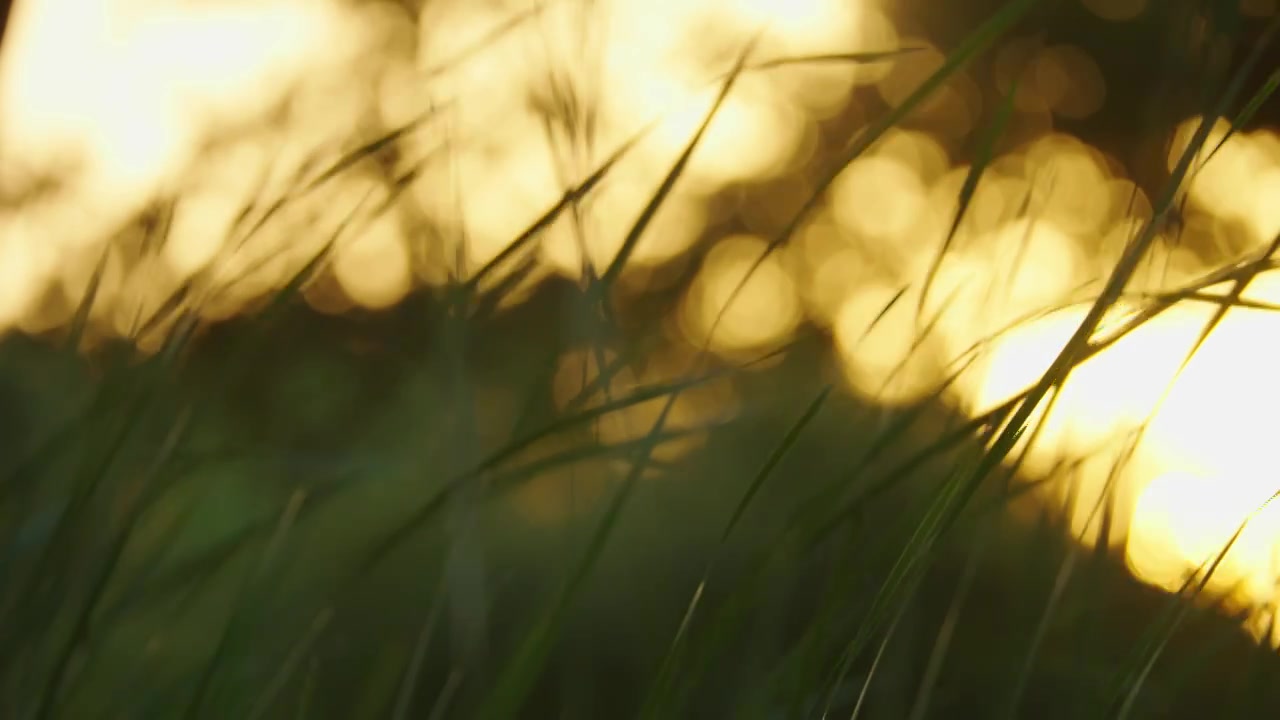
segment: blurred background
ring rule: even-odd
[[[521,717],[623,717],[660,696],[656,717],[804,717],[926,507],[1002,405],[1038,381],[1083,319],[1127,245],[1155,216],[1202,119],[1255,50],[1260,51],[1155,228],[1157,239],[1106,318],[1116,328],[1172,296],[1167,308],[1080,364],[945,541],[921,589],[903,606],[879,670],[861,655],[827,701],[848,713],[866,680],[876,718],[973,715],[1084,715],[1171,596],[1246,524],[1208,580],[1198,610],[1141,691],[1141,716],[1193,717],[1278,703],[1273,624],[1280,570],[1280,516],[1271,506],[1280,284],[1267,250],[1280,233],[1280,116],[1267,100],[1233,128],[1250,97],[1276,80],[1275,1],[1060,0],[1037,3],[972,57],[961,55],[975,30],[1010,4],[913,0],[18,0],[9,13],[0,53],[0,441],[2,545],[7,704],[19,718],[35,686],[67,717],[302,717],[467,714],[528,678]],[[707,622],[689,625],[691,654],[660,694],[652,690],[691,602],[706,589]],[[808,406],[818,408],[739,519],[733,509]],[[849,162],[848,145],[901,107],[906,114]],[[1262,271],[1218,318],[1236,270],[1251,262]],[[921,101],[916,90],[954,59],[966,61]],[[101,476],[83,508],[68,500],[81,478]],[[725,77],[749,47],[744,70],[718,105]],[[787,538],[796,525],[820,529],[806,546]],[[680,170],[650,217],[647,208],[675,166]],[[154,380],[160,392],[136,406],[134,391]]]

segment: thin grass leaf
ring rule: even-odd
[[[744,46],[706,115],[689,141],[629,230],[616,255],[600,278],[603,293],[614,284],[631,257],[641,237],[685,170],[694,152],[742,73],[751,54],[759,40],[759,33]]]
[[[1203,164],[1207,164],[1229,140],[1252,121],[1257,112],[1271,97],[1280,86],[1280,69],[1274,70],[1257,92],[1253,95],[1240,112],[1233,120],[1229,129],[1205,157]]]
[[[284,305],[300,292],[328,258],[343,234],[353,227],[361,211],[373,197],[378,188],[370,187],[360,198],[338,224],[322,246],[302,268],[291,277],[284,287],[274,293],[268,304],[268,313],[279,313]],[[256,262],[248,264],[237,276],[219,286],[216,269],[210,273],[209,285],[213,288],[206,293],[204,301],[208,302],[219,299],[222,295],[231,291],[236,285],[257,272],[280,253],[284,252],[284,248],[277,248],[274,253],[258,258]]]
[[[559,417],[535,430],[516,438],[490,454],[464,474],[468,477],[473,477],[497,467],[540,441],[575,427],[583,425],[608,415],[625,411],[654,400],[678,394],[736,374],[736,368],[715,370],[699,376],[672,382],[641,386],[620,397],[580,411]]]
[[[1247,74],[1258,60],[1264,45],[1260,44],[1242,66],[1223,93],[1214,111],[1204,118],[1176,166],[1169,182],[1154,205],[1153,218],[1144,227],[1141,233],[1130,242],[1099,296],[1066,344],[1032,390],[1013,412],[1012,417],[992,443],[971,477],[963,481],[964,487],[956,498],[960,501],[948,513],[947,525],[951,523],[963,504],[996,465],[1000,463],[1012,448],[1026,423],[1051,387],[1061,385],[1074,367],[1084,360],[1084,355],[1105,314],[1118,302],[1123,291],[1156,238],[1158,223],[1170,210],[1198,152],[1206,141],[1214,122],[1224,108],[1232,104],[1241,91]]]
[[[903,56],[922,51],[923,47],[905,47],[881,51],[835,53],[822,53],[780,57],[752,63],[745,66],[744,71],[761,71],[784,67],[800,65],[845,64],[871,64],[894,60]]]
[[[66,349],[73,354],[80,351],[90,315],[100,289],[102,279],[105,273],[110,256],[110,246],[106,246],[103,251],[100,258],[95,267],[83,296],[72,319],[66,342]]]
[[[304,678],[294,716],[294,720],[307,720],[310,716],[311,705],[314,696],[316,684],[315,685],[316,663],[314,657],[309,665],[307,674]]]
[[[907,117],[954,75],[984,51],[1043,0],[1012,0],[966,37],[947,57],[942,66],[923,82],[898,106],[863,130],[845,149],[834,166],[819,179],[809,197],[778,235],[771,239],[730,293],[709,329],[706,344],[709,345],[729,307],[742,292],[750,278],[773,252],[789,240],[821,202],[828,190],[845,168],[872,146],[885,133]]]
[[[604,179],[617,163],[631,151],[658,123],[656,121],[644,127],[625,141],[584,180],[564,193],[559,201],[535,220],[503,249],[476,271],[462,286],[463,293],[473,294],[482,281],[518,253],[526,248],[560,217],[562,213],[587,195]]]
[[[448,59],[426,69],[424,80],[433,80],[451,71],[490,47],[490,46],[529,21],[537,18],[556,1],[540,0],[524,10],[513,14],[490,30],[452,54]]]
[[[247,715],[247,720],[259,720],[266,717],[288,680],[297,669],[308,650],[332,620],[334,613],[331,608],[325,608],[319,612],[305,632],[294,645],[276,673],[261,692]]]
[[[1187,578],[1177,593],[1172,596],[1163,617],[1151,626],[1144,641],[1118,675],[1116,684],[1121,690],[1111,715],[1119,720],[1129,717],[1145,683],[1172,637],[1193,607],[1192,600],[1204,591],[1212,577],[1254,516],[1280,495],[1278,492],[1241,522],[1232,535],[1207,566],[1203,564]]]
[[[509,297],[513,291],[530,278],[541,266],[536,256],[531,255],[522,259],[517,267],[500,280],[495,286],[478,298],[471,311],[470,320],[474,323],[482,323],[488,320],[496,314],[501,303]]]
[[[968,557],[951,603],[937,636],[927,664],[908,720],[924,720],[946,657],[959,622],[961,609],[972,587],[981,563],[992,544],[992,539],[995,534],[993,524],[985,527]]]
[[[1007,702],[1009,720],[1014,720],[1019,717],[1019,709],[1037,657],[1045,637],[1047,636],[1051,620],[1063,596],[1075,569],[1080,554],[1078,548],[1072,547],[1060,565],[1054,579],[1054,583],[1031,638],[1027,652],[1020,666]]]
[[[444,685],[433,706],[427,720],[443,720],[453,698],[463,682],[464,674],[461,670],[454,669],[449,674]]]
[[[408,720],[415,693],[426,657],[426,651],[429,646],[443,608],[443,589],[437,593],[417,638],[412,656],[406,668],[392,714],[393,720]]]
[[[260,599],[269,584],[268,577],[275,567],[279,549],[290,530],[294,527],[307,495],[300,491],[293,494],[281,512],[273,534],[266,544],[257,562],[248,567],[242,576],[228,617],[222,627],[222,631],[191,695],[183,716],[192,720],[203,717],[213,695],[215,680],[224,660],[242,633],[252,603]]]
[[[824,713],[829,711],[836,692],[853,663],[873,634],[877,632],[893,607],[900,606],[916,587],[931,559],[936,541],[954,520],[954,508],[963,498],[965,487],[961,482],[971,472],[970,467],[981,463],[986,454],[979,454],[977,459],[960,464],[944,483],[934,500],[930,505],[875,596],[866,617],[853,638],[843,651],[834,682],[830,684],[824,704]],[[1020,430],[1014,433],[1014,442],[1022,435]]]
[[[749,484],[722,531],[708,563],[697,585],[674,637],[659,667],[655,681],[639,717],[659,717],[659,704],[675,669],[683,642],[715,563],[740,520],[764,484],[795,444],[804,430],[817,415],[833,388],[829,385],[821,390],[792,425]]]
[[[87,594],[73,620],[71,632],[56,655],[55,663],[45,682],[32,716],[40,720],[46,720],[55,712],[57,694],[64,689],[75,653],[89,643],[92,622],[100,607],[108,586],[115,577],[126,548],[132,539],[141,513],[147,505],[149,496],[154,494],[153,486],[162,470],[167,466],[181,440],[185,435],[190,417],[189,413],[179,418],[171,429],[150,466],[139,480],[143,495],[129,511],[105,555]]]
[[[1012,116],[1015,98],[1018,91],[1018,79],[1016,76],[1001,102],[994,120],[980,138],[972,165],[967,173],[960,191],[957,209],[947,234],[942,244],[935,255],[926,273],[917,308],[917,314],[922,313],[927,301],[928,295],[943,261],[952,246],[974,196],[981,179],[994,156],[996,143],[1003,135]]]
[[[719,539],[719,544],[723,546],[766,481],[798,440],[804,430],[815,417],[828,398],[833,388],[829,385],[821,390],[809,404],[799,418],[794,422],[753,479],[747,490],[735,508]]]
[[[865,703],[871,683],[876,674],[885,651],[893,637],[899,623],[906,613],[908,605],[902,604],[895,613],[893,619],[889,624],[875,654],[871,665],[861,686],[857,700],[850,716],[850,720],[857,720]],[[824,720],[829,716],[829,707],[824,711],[822,716]]]
[[[477,716],[498,720],[516,717],[541,672],[545,660],[573,601],[599,558],[619,519],[623,509],[657,443],[657,439],[666,423],[672,404],[668,403],[647,434],[644,443],[633,458],[633,464],[589,541],[585,553],[554,599],[527,633],[512,659],[501,672]]]
[[[30,639],[30,634],[45,629],[60,610],[65,599],[63,586],[71,579],[66,574],[73,561],[84,548],[83,528],[90,527],[89,517],[94,511],[93,501],[112,475],[118,460],[153,408],[170,361],[190,336],[182,333],[171,336],[169,345],[160,354],[122,377],[118,408],[107,405],[116,389],[103,393],[95,410],[104,412],[105,426],[96,429],[97,434],[106,438],[100,443],[90,443],[73,475],[70,498],[57,520],[48,542],[44,544],[29,575],[13,583],[14,594],[0,609],[0,632],[6,647],[21,648]],[[0,677],[7,677],[11,657],[17,653],[0,655]],[[11,622],[10,614],[22,618],[21,622]]]

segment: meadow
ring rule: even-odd
[[[0,718],[641,718],[1270,717],[1279,709],[1280,516],[1271,504],[1280,290],[1279,9],[1268,0],[1014,0],[966,3],[810,0],[306,1],[43,0],[15,3],[0,52]]]

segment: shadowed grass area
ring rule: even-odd
[[[1090,550],[1063,512],[1034,505],[1016,444],[1041,432],[1034,419],[1080,365],[1183,300],[1208,298],[1220,306],[1201,342],[1273,259],[1279,243],[1167,293],[1134,296],[1129,288],[1220,116],[1243,128],[1277,86],[1246,87],[1277,27],[1274,23],[1240,68],[1216,67],[1204,119],[1156,203],[1066,344],[1033,387],[977,417],[963,416],[944,399],[945,384],[911,404],[891,408],[836,390],[841,372],[823,333],[803,330],[783,347],[734,362],[672,340],[641,305],[671,303],[661,292],[639,302],[618,287],[638,244],[681,180],[705,133],[742,75],[793,64],[889,62],[909,50],[760,59],[744,46],[709,110],[603,268],[585,267],[582,282],[544,281],[522,303],[505,304],[534,272],[536,242],[554,223],[569,220],[649,129],[619,145],[486,264],[455,267],[443,286],[415,292],[390,311],[319,315],[300,296],[321,278],[338,243],[367,219],[353,213],[302,269],[247,317],[212,325],[197,322],[199,308],[235,279],[200,277],[138,325],[138,336],[164,335],[157,352],[139,354],[127,342],[84,349],[85,324],[106,264],[98,264],[73,323],[53,342],[10,336],[0,348],[4,433],[0,447],[0,716],[18,718],[644,718],[1263,717],[1280,703],[1280,658],[1248,636],[1227,605],[1206,597],[1209,578],[1229,547],[1173,595],[1137,583],[1105,541]],[[847,143],[746,275],[785,246],[840,172],[1042,2],[1014,0],[975,30],[911,96]],[[902,303],[913,304],[922,335],[932,328],[925,301],[1009,119],[1016,83],[975,145],[955,216],[914,304],[899,290],[868,324],[866,335]],[[246,238],[289,203],[400,141],[404,127],[346,152],[287,195],[241,217]],[[1139,309],[1100,338],[1103,317],[1125,300]],[[589,143],[591,121],[561,101],[580,142]],[[553,385],[568,374],[572,391],[559,398]],[[560,366],[567,356],[582,358],[575,375]],[[1232,290],[1209,298],[1206,289],[1225,281]],[[371,213],[386,211],[406,178]]]

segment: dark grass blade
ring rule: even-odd
[[[829,713],[838,691],[856,659],[860,656],[873,636],[878,633],[893,614],[893,608],[905,606],[905,600],[919,582],[927,563],[927,555],[942,519],[942,500],[949,499],[948,486],[944,485],[937,501],[927,510],[876,594],[857,631],[842,652],[831,681],[826,685],[825,696],[822,706],[824,715]],[[963,464],[956,473],[962,472]]]
[[[334,614],[331,608],[325,608],[316,615],[311,624],[298,639],[276,673],[260,693],[247,716],[247,720],[260,720],[268,716],[280,693],[292,675],[298,670],[306,653],[331,622]]]
[[[895,611],[893,618],[889,623],[873,658],[872,663],[863,682],[856,702],[850,716],[850,720],[857,720],[865,703],[870,686],[878,670],[885,651],[893,638],[899,623],[905,615],[908,605],[904,603]],[[829,702],[828,707],[823,713],[824,717],[829,714]]]
[[[640,238],[687,163],[694,149],[739,75],[754,68],[763,70],[794,64],[818,62],[848,62],[861,63],[882,61],[915,50],[906,49],[874,53],[837,54],[776,59],[753,66],[745,64],[746,53],[723,80],[722,90],[707,118],[697,132],[625,238],[622,248],[600,279],[609,285],[628,260]],[[488,276],[519,252],[525,248],[566,211],[576,206],[604,179],[612,167],[659,124],[660,118],[644,126],[621,145],[582,182],[566,191],[560,200],[523,231],[502,251],[478,270],[464,285],[471,292]]]
[[[500,305],[510,294],[531,277],[540,267],[537,257],[533,255],[528,255],[520,260],[518,265],[501,279],[495,286],[477,298],[470,312],[470,321],[479,324],[491,319],[498,311]]]
[[[413,704],[415,693],[419,683],[428,648],[433,637],[443,609],[443,586],[437,592],[415,642],[414,650],[406,667],[391,716],[395,720],[409,720]]]
[[[771,240],[731,292],[708,332],[708,343],[723,319],[728,308],[741,293],[748,280],[772,253],[789,240],[821,202],[830,187],[847,166],[864,153],[885,133],[907,117],[954,75],[984,51],[1043,0],[1012,0],[964,39],[946,59],[943,65],[898,106],[863,130],[847,147],[833,167],[818,180],[811,195],[777,236]]]
[[[980,138],[972,165],[965,178],[960,192],[958,206],[946,237],[927,270],[917,307],[917,313],[923,312],[929,292],[943,261],[952,245],[985,170],[993,158],[996,144],[1003,135],[1012,116],[1014,101],[1018,88],[1017,77],[1001,102],[994,120]]]
[[[924,720],[927,716],[928,708],[945,660],[950,649],[955,630],[958,625],[962,608],[973,586],[980,565],[991,545],[995,530],[992,526],[988,526],[981,533],[967,559],[951,603],[936,638],[908,720]],[[999,517],[992,521],[993,525],[999,522]]]
[[[446,60],[427,69],[424,81],[431,80],[443,75],[484,51],[496,42],[528,22],[538,17],[556,1],[548,2],[544,1],[531,4],[528,9],[515,13],[478,38],[454,53]]]
[[[614,166],[634,148],[658,123],[654,122],[646,126],[625,141],[584,180],[564,193],[560,200],[535,220],[500,252],[475,272],[463,285],[463,291],[472,294],[483,280],[520,252],[524,250],[563,214],[591,192],[607,176]]]
[[[737,526],[747,509],[766,481],[798,440],[801,434],[817,415],[829,396],[833,388],[829,385],[822,389],[806,407],[803,413],[791,426],[779,444],[771,453],[765,463],[753,479],[746,492],[739,501],[719,539],[719,545],[723,546]]]
[[[593,408],[554,420],[547,426],[519,438],[487,456],[472,468],[448,480],[406,520],[398,524],[372,545],[365,559],[358,567],[357,578],[376,565],[393,550],[427,524],[465,484],[487,474],[495,474],[491,486],[505,487],[538,473],[590,456],[611,454],[629,445],[625,442],[603,447],[592,446],[565,451],[498,474],[495,469],[541,439],[568,427],[587,422],[608,412],[614,412],[666,396],[668,400],[662,412],[663,417],[669,413],[675,399],[681,392],[723,376],[715,371],[702,376],[661,386],[636,391],[630,396],[606,404],[603,411]],[[707,428],[693,428],[688,430],[662,431],[651,439],[656,442],[701,432]],[[642,438],[637,442],[642,446],[647,445],[650,439]]]
[[[180,418],[168,434],[146,473],[140,480],[143,495],[130,510],[95,573],[93,582],[75,615],[70,633],[56,655],[55,664],[44,684],[40,699],[33,713],[35,718],[48,718],[54,714],[58,694],[63,690],[74,654],[89,643],[93,619],[99,610],[108,586],[115,577],[126,548],[132,538],[138,518],[148,505],[148,497],[155,494],[154,484],[160,479],[160,473],[166,469],[188,426],[189,413]]]
[[[104,389],[91,410],[91,420],[87,427],[104,440],[91,442],[82,453],[68,492],[70,496],[28,576],[16,580],[9,589],[13,593],[0,608],[0,634],[7,647],[18,647],[30,633],[42,629],[58,611],[62,602],[60,588],[71,579],[66,576],[69,567],[84,549],[81,545],[83,529],[90,526],[99,492],[115,478],[116,465],[128,446],[137,440],[137,430],[155,409],[159,393],[181,349],[189,339],[190,323],[181,324],[160,353],[137,368],[128,368],[118,380],[120,387]],[[0,677],[7,675],[9,656],[0,656]]]
[[[1157,217],[1165,214],[1173,201],[1177,188],[1188,173],[1193,160],[1202,148],[1214,123],[1226,107],[1232,104],[1241,91],[1251,69],[1258,62],[1267,43],[1260,42],[1236,73],[1212,111],[1205,116],[1178,164],[1170,188],[1165,191],[1158,206]],[[1141,687],[1185,613],[1173,612],[1169,620],[1157,624],[1153,629],[1151,638],[1130,661],[1120,675],[1124,680],[1122,687],[1127,689],[1112,711],[1118,717],[1125,717],[1131,712]],[[1153,225],[1149,224],[1143,234],[1131,245],[1108,286],[1112,296],[1118,295],[1116,285],[1128,279],[1137,263],[1144,241],[1149,244],[1154,233]],[[1243,523],[1215,560],[1197,587],[1197,595],[1207,583],[1209,578],[1244,527]],[[1280,27],[1280,17],[1268,27],[1265,40],[1269,40]],[[1127,275],[1121,271],[1128,269]]]
[[[1192,611],[1195,598],[1203,593],[1214,574],[1256,513],[1280,495],[1276,493],[1242,522],[1211,561],[1200,566],[1195,573],[1188,577],[1177,593],[1171,596],[1161,617],[1151,626],[1129,661],[1121,669],[1116,678],[1117,695],[1108,715],[1119,720],[1129,717],[1145,683],[1175,632]]]
[[[1051,621],[1061,602],[1070,581],[1074,574],[1085,545],[1084,536],[1093,520],[1099,513],[1118,479],[1121,464],[1126,461],[1127,456],[1113,467],[1102,492],[1095,503],[1085,524],[1074,544],[1070,546],[1055,575],[1054,582],[1031,637],[1026,655],[1020,666],[1007,703],[1008,713],[1007,717],[1011,720],[1019,716],[1018,712],[1037,657],[1049,630]],[[1128,445],[1129,455],[1135,450],[1140,438],[1136,435]],[[1100,546],[1108,541],[1103,533],[1097,541]],[[1073,497],[1076,485],[1072,485]]]
[[[565,415],[552,421],[532,432],[518,437],[491,454],[469,473],[474,475],[492,469],[544,439],[611,414],[625,411],[644,403],[676,394],[737,374],[733,369],[721,369],[683,380],[639,387],[615,399],[609,400],[583,410]]]
[[[1240,684],[1233,694],[1224,717],[1243,718],[1252,716],[1250,709],[1264,706],[1268,683],[1267,665],[1274,667],[1276,648],[1273,641],[1277,636],[1277,613],[1272,612],[1266,626],[1263,641],[1258,643],[1251,653],[1246,667],[1240,679]]]
[[[1000,463],[1012,448],[1026,423],[1051,388],[1062,384],[1074,366],[1083,360],[1091,339],[1098,329],[1106,312],[1118,303],[1123,291],[1157,236],[1158,221],[1168,214],[1199,150],[1206,140],[1216,117],[1238,97],[1248,72],[1260,56],[1261,44],[1231,82],[1211,115],[1205,117],[1179,162],[1169,182],[1156,203],[1152,219],[1128,246],[1099,296],[1082,322],[1046,372],[1023,401],[1018,404],[1009,421],[991,443],[990,448],[969,478],[962,480],[963,487],[955,498],[960,501],[947,512],[945,522],[949,525],[963,504],[995,466]]]
[[[1213,158],[1226,142],[1251,122],[1258,111],[1275,92],[1280,86],[1280,67],[1272,72],[1262,86],[1254,93],[1231,123],[1231,127],[1206,155],[1203,162],[1206,163]],[[1280,28],[1280,17],[1268,24],[1258,42],[1259,47],[1265,46],[1272,40],[1274,35]]]
[[[234,650],[236,643],[244,639],[247,630],[248,616],[255,604],[270,592],[270,576],[277,568],[280,548],[285,538],[297,521],[305,499],[305,494],[296,493],[284,507],[276,523],[272,536],[268,538],[257,561],[246,568],[240,577],[229,614],[223,625],[216,644],[205,665],[191,694],[183,716],[192,720],[207,716],[210,705],[216,697],[216,681],[226,659]],[[323,611],[320,617],[326,617]]]
[[[744,71],[760,71],[799,65],[852,64],[871,64],[889,61],[920,51],[921,47],[905,47],[901,48],[879,51],[836,53],[822,53],[780,57],[767,60],[750,63],[745,66]]]
[[[90,314],[95,303],[110,256],[110,245],[104,249],[90,279],[89,283],[73,317],[66,342],[67,350],[75,354],[80,351]]]
[[[638,217],[625,237],[617,254],[607,267],[600,280],[604,293],[614,283],[630,259],[641,237],[685,170],[694,152],[742,73],[749,57],[759,39],[758,35],[750,40],[739,54],[732,69],[724,81],[718,94],[707,114]]]
[[[437,114],[449,106],[432,106],[409,122],[386,132],[341,155],[309,180],[302,179],[308,168],[302,168],[297,175],[297,184],[287,189],[268,206],[262,212],[252,224],[245,227],[238,238],[230,242],[230,246],[238,252],[273,219],[289,206],[301,200],[365,160],[395,146],[405,137],[434,119]],[[246,206],[229,233],[244,225],[255,208],[254,204]],[[438,153],[443,151],[445,146],[439,145],[428,151],[419,161],[419,166]]]
[[[675,635],[661,663],[653,686],[639,717],[654,718],[662,717],[660,706],[681,654],[683,643],[715,563],[744,514],[760,490],[798,440],[801,434],[817,415],[833,388],[829,385],[820,391],[791,426],[749,484],[722,531],[708,563],[698,583]]]
[[[479,717],[499,719],[517,717],[528,694],[535,684],[574,600],[602,553],[637,482],[643,473],[647,461],[656,446],[658,437],[666,423],[672,404],[668,403],[647,434],[644,443],[633,458],[631,469],[613,498],[586,547],[586,551],[554,599],[543,611],[525,636],[512,659],[499,675],[478,713]]]
[[[304,266],[291,277],[281,289],[271,295],[263,314],[269,316],[280,313],[303,289],[328,260],[342,235],[352,228],[361,211],[374,194],[371,188],[362,196],[360,200],[336,227],[321,247]],[[211,271],[209,279],[210,288],[207,292],[207,300],[214,300],[234,287],[240,278],[234,278],[221,286],[216,285],[216,280]],[[251,265],[241,277],[249,276],[271,260],[271,256],[259,258],[257,263]],[[259,329],[267,323],[258,323]]]
[[[877,398],[882,398],[901,373],[905,372],[915,353],[921,349],[940,324],[944,316],[946,308],[950,306],[950,300],[959,292],[958,288],[948,294],[947,301],[943,303],[939,310],[917,333],[902,359],[898,361],[877,390]],[[942,385],[934,390],[936,396],[946,385]]]

